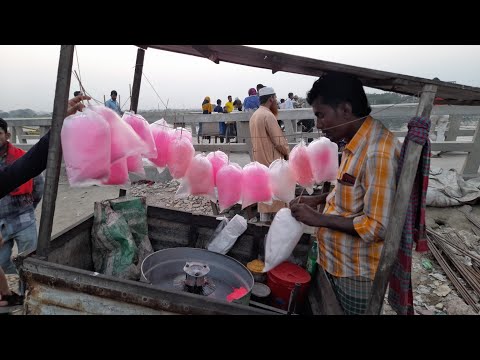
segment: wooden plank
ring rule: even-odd
[[[480,88],[462,85],[444,81],[422,78],[395,73],[330,62],[311,58],[237,45],[208,45],[209,51],[216,54],[216,60],[227,62],[273,70],[313,76],[317,77],[328,71],[335,71],[354,75],[360,78],[364,86],[411,95],[417,95],[425,85],[438,87],[437,95],[445,100],[445,103],[453,104],[458,102],[467,101],[472,103],[480,104]],[[148,47],[202,57],[203,55],[190,45],[148,45]]]
[[[413,185],[417,172],[423,146],[411,141],[406,145],[405,158],[399,179],[389,222],[386,232],[383,249],[372,287],[372,294],[365,314],[376,315],[380,314],[393,265],[398,254],[402,234]],[[436,87],[431,85],[426,85],[421,97],[417,113],[424,117],[429,117],[433,104],[436,91]]]
[[[131,110],[137,113],[139,98],[143,69],[144,58],[145,54],[145,50],[138,48],[137,51],[137,55],[136,59],[134,76],[132,93],[131,106],[130,110]]]
[[[344,315],[343,310],[337,299],[334,291],[330,281],[327,276],[324,269],[318,265],[317,270],[313,279],[313,290],[320,295],[317,305],[319,307],[321,315]]]
[[[49,149],[46,172],[39,233],[38,238],[37,254],[41,256],[47,256],[52,229],[56,202],[62,155],[60,134],[64,119],[66,116],[73,60],[74,45],[62,45],[60,53],[52,119],[52,127],[50,137]]]

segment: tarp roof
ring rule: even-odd
[[[480,88],[442,81],[422,78],[383,71],[331,62],[299,56],[238,45],[136,45],[145,49],[152,48],[207,58],[216,63],[221,61],[272,70],[272,74],[279,71],[315,76],[317,77],[328,71],[336,71],[356,75],[362,82],[367,87],[409,95],[418,96],[425,84],[432,84],[438,87],[436,97],[443,99],[435,103],[441,104],[462,105],[480,105]]]

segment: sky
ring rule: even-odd
[[[259,83],[273,87],[279,99],[286,98],[289,91],[304,98],[316,77],[280,72],[273,74],[268,70],[226,63],[216,64],[207,59],[148,48],[145,57],[139,103],[139,110],[174,108],[200,108],[205,96],[209,96],[214,104],[220,98],[223,105],[227,100],[227,96],[238,97],[243,101],[249,89]],[[431,79],[435,77],[445,81],[455,81],[460,84],[480,87],[480,45],[367,45],[251,45],[259,48],[374,69]],[[5,111],[28,108],[37,111],[52,112],[60,49],[60,45],[0,45],[0,110]],[[77,45],[73,69],[79,71],[85,90],[101,102],[105,96],[107,100],[112,89],[118,90],[123,111],[129,107],[129,84],[132,85],[137,49],[134,45]],[[70,94],[79,89],[78,80],[72,75]],[[378,90],[366,88],[366,92],[382,92]]]

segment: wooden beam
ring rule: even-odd
[[[50,135],[49,149],[47,162],[44,191],[38,240],[37,253],[40,256],[47,256],[48,252],[52,229],[56,202],[62,155],[61,141],[60,136],[63,121],[66,116],[68,103],[68,97],[70,86],[74,49],[74,45],[62,45],[60,51],[60,56],[59,61],[52,119],[52,125]]]
[[[214,52],[206,45],[192,45],[192,47],[204,56],[213,62],[217,64],[219,64],[219,60],[218,55]]]
[[[372,294],[366,312],[367,315],[376,315],[380,314],[393,265],[398,254],[403,230],[409,202],[421,155],[423,146],[411,141],[407,145],[405,152],[405,157],[399,180],[387,229],[381,256],[372,287]],[[431,112],[436,91],[436,86],[432,85],[425,85],[423,90],[418,108],[417,113],[424,117],[429,117]]]
[[[140,48],[137,51],[137,56],[136,60],[134,77],[133,84],[131,104],[130,110],[132,110],[137,114],[139,97],[141,82],[143,71],[143,67],[145,52],[146,51]]]

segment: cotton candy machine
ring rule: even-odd
[[[249,270],[239,262],[231,257],[201,249],[195,248],[178,247],[161,250],[149,255],[143,262],[141,268],[142,280],[164,290],[173,290],[187,292],[226,301],[236,298],[233,302],[248,305],[254,281],[253,276]]]

